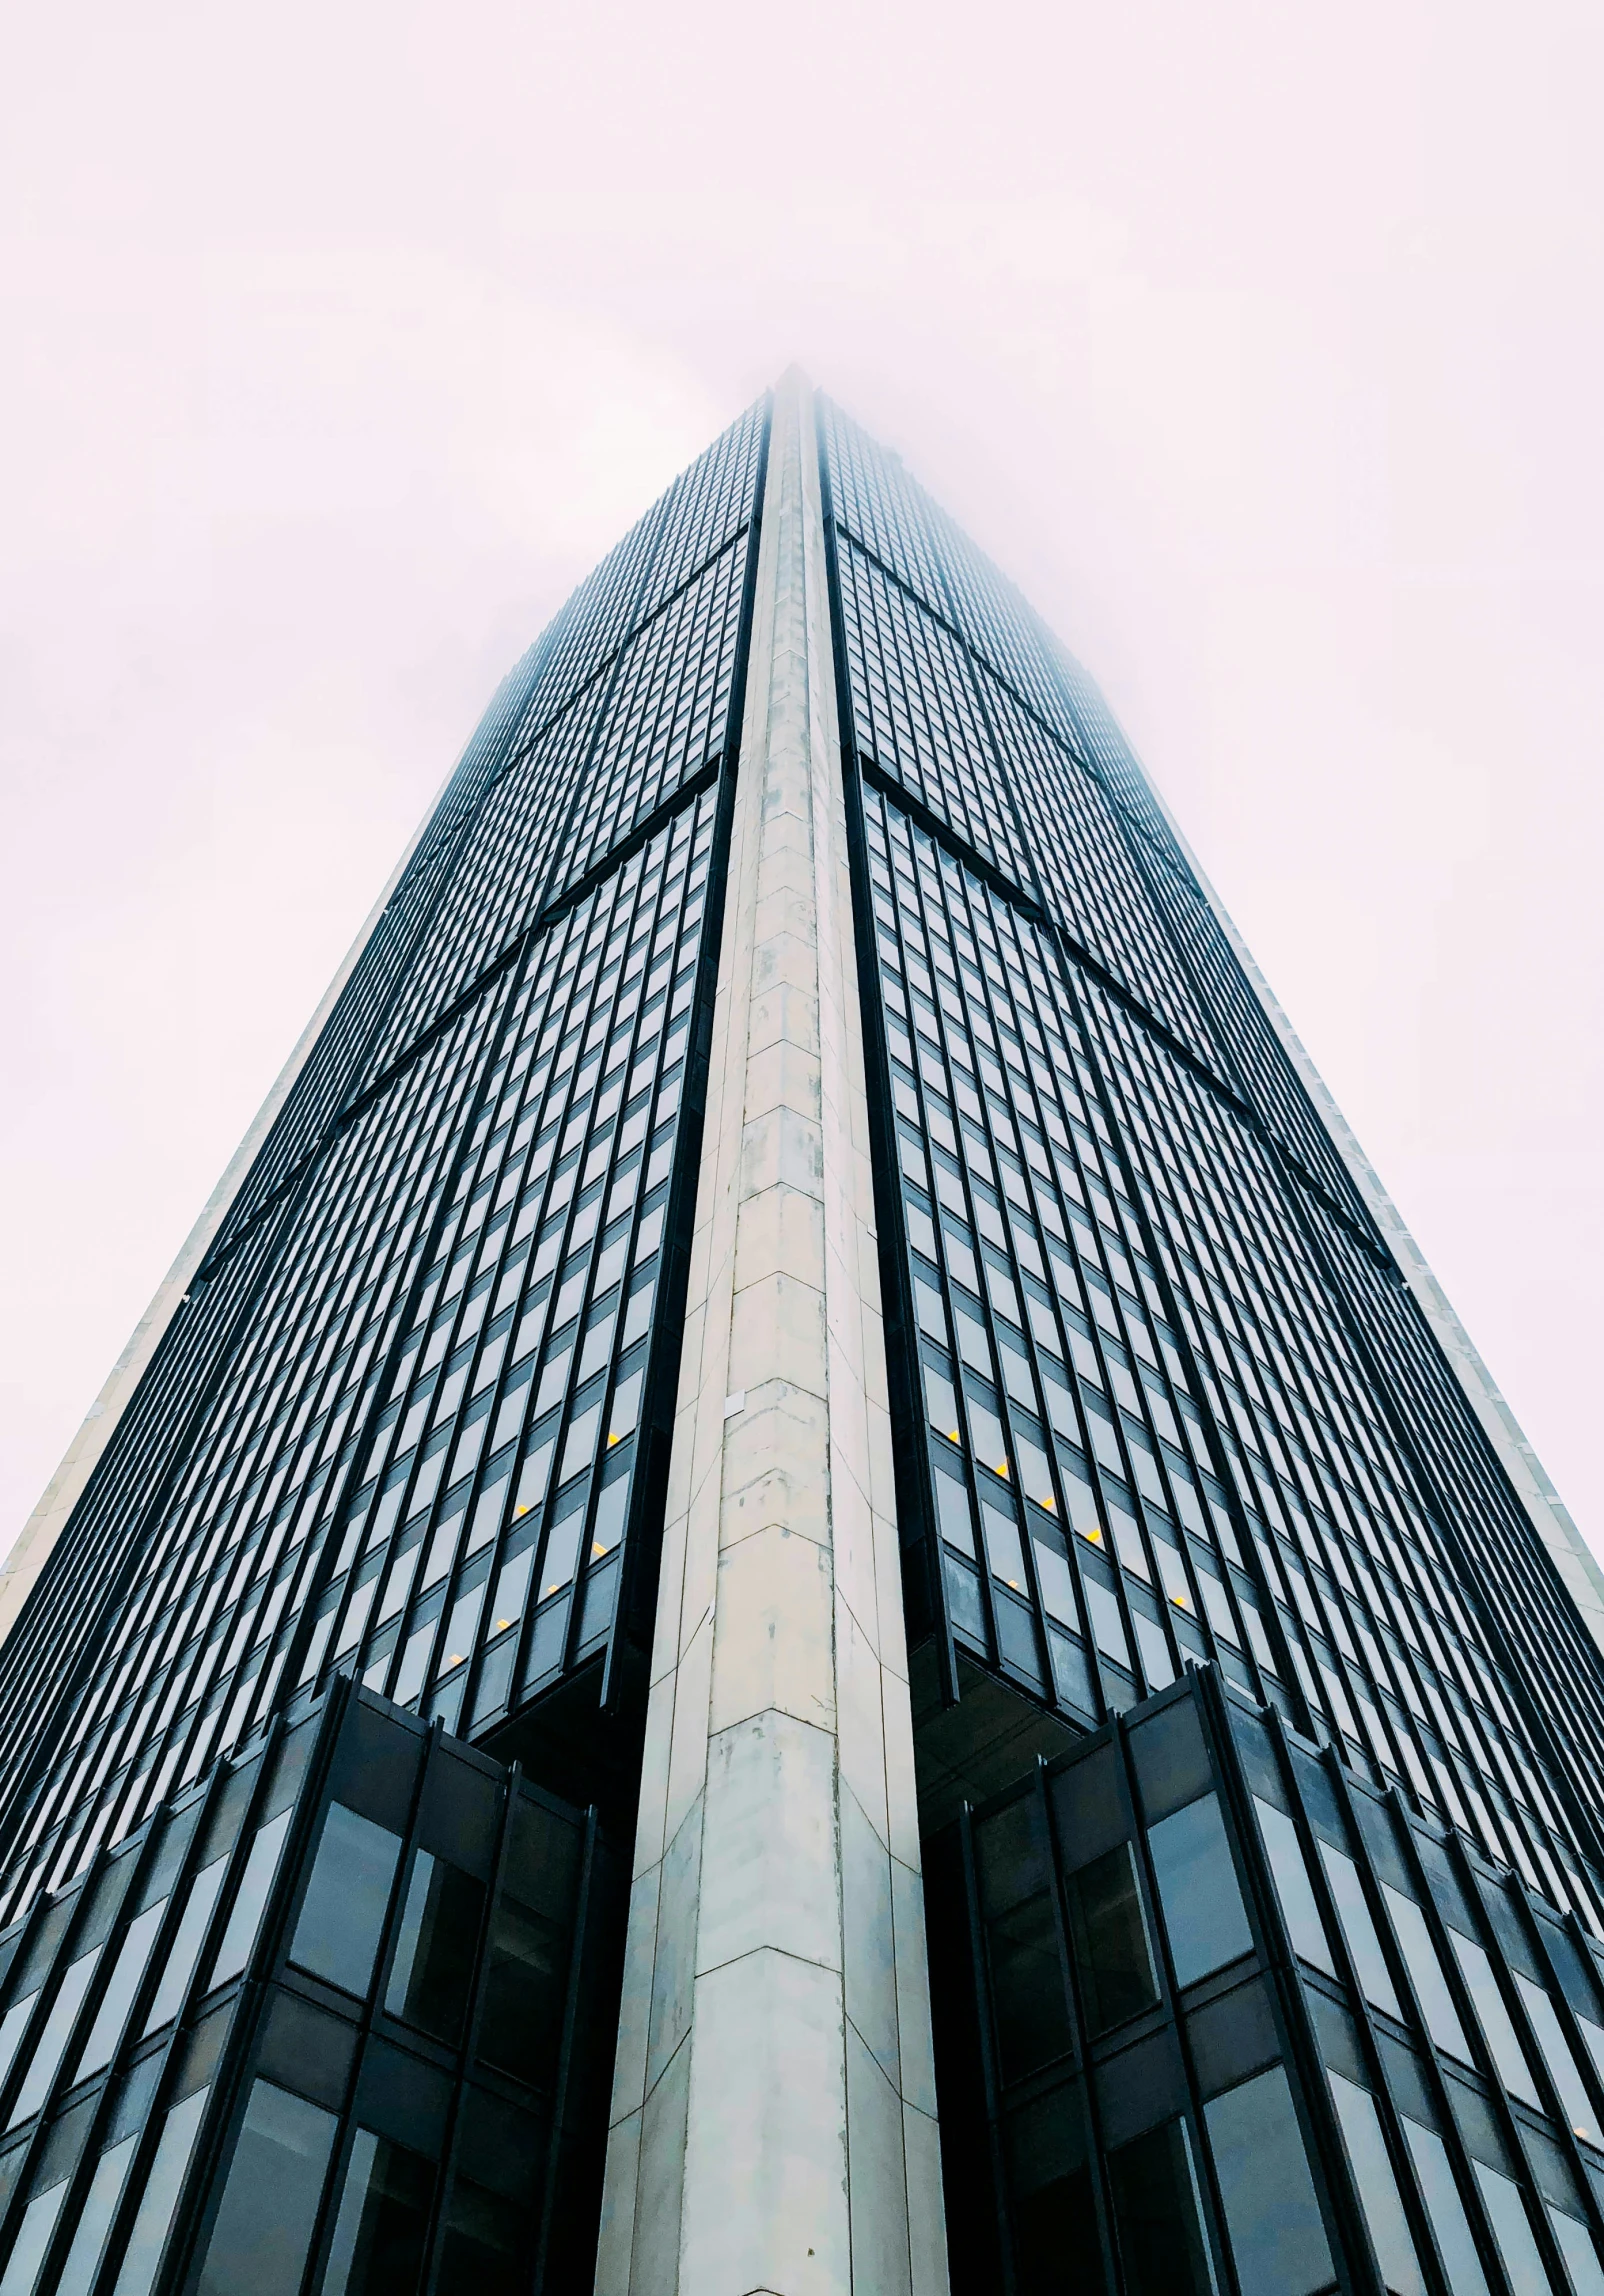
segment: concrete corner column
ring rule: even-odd
[[[944,2296],[947,2287],[907,1676],[860,1029],[812,398],[794,371],[776,391],[658,1608],[597,2287],[598,2296]]]

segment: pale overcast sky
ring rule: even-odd
[[[5,777],[0,1545],[24,1519],[497,678],[593,562],[695,451],[793,357],[887,442],[1023,586],[1100,680],[1581,1524],[1604,1545],[1604,1480],[1597,1463],[1601,905],[1604,141],[1597,123],[1604,18],[1582,4],[1134,5],[569,7],[288,0],[268,11],[71,1],[11,13],[0,54],[0,772]]]

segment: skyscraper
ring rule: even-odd
[[[10,1561],[0,1668],[0,2296],[256,2296],[597,2288],[605,2296],[1059,2291],[1604,2296],[1604,1582],[1091,682],[899,464],[793,374],[707,450],[582,587],[505,683]]]

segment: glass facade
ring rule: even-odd
[[[927,1871],[948,2217],[957,2287],[1275,2291],[1601,2288],[1597,2082],[1596,2011],[1603,1930],[1600,1658],[1159,806],[1086,676],[904,471],[833,407],[819,412],[864,1008],[879,1096],[876,1161]]]
[[[1250,1711],[1212,1668],[1117,1718],[992,1801],[969,1805],[935,1838],[927,1871],[944,2142],[955,2163],[947,2191],[955,2284],[1045,2292],[1065,2288],[1293,2296],[1379,2284],[1397,2296],[1602,2289],[1604,1982],[1584,1934],[1451,1830],[1357,1776],[1333,1746],[1316,1751],[1269,1710]]]
[[[719,912],[719,810],[734,774],[741,636],[766,434],[761,405],[719,440],[599,568],[507,681],[462,761],[0,1662],[0,1777],[8,1867],[0,1916],[66,1884],[173,1792],[338,1671],[476,1739],[580,1675],[607,1722],[650,1641],[653,1555],[642,1522],[660,1504]]]
[[[156,2291],[404,2296],[427,2286],[475,2295],[578,2285],[593,2254],[609,2045],[594,2029],[615,2014],[625,1875],[598,1822],[343,1680],[298,1723],[276,1725],[250,1753],[169,1801],[82,1881],[0,1935],[5,2073],[0,2082],[0,2227],[6,2291]]]
[[[865,1048],[954,2288],[1604,2296],[1604,1660],[1226,927],[1091,682],[1011,588],[886,452],[821,397],[813,402]],[[0,2296],[588,2287],[620,1984],[618,1922],[638,1785],[653,1748],[648,1682],[767,471],[767,398],[709,447],[585,583],[502,686],[399,878],[0,1655]]]

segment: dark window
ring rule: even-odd
[[[1044,1817],[1037,1796],[1028,1793],[977,1826],[975,1838],[993,2010],[1003,2080],[1014,2081],[1069,2050],[1071,2036],[1052,1894]]]
[[[414,2296],[422,2268],[434,2180],[433,2168],[426,2159],[361,2128],[354,2139],[322,2288],[322,2296]]]
[[[297,1965],[355,1995],[365,1995],[370,1984],[401,1843],[397,1836],[335,1801],[328,1808],[309,1884],[302,1904],[290,1956]]]
[[[492,1922],[478,2048],[484,2059],[526,2082],[543,2086],[552,2080],[561,2033],[570,1958],[569,1932],[577,1872],[578,1837],[574,1829],[531,1802],[515,1804],[504,1880]]]
[[[483,1884],[450,1863],[419,1850],[415,1860],[405,1900],[398,1943],[386,1994],[389,2012],[454,2046],[460,2039],[470,1993],[484,1899]]]
[[[1070,2035],[1056,1927],[1049,1892],[1043,1890],[987,1920],[987,1950],[1002,2076],[1005,2082],[1015,2080],[1068,2051]]]
[[[1213,2283],[1200,2226],[1194,2173],[1185,2124],[1179,2118],[1111,2152],[1108,2161],[1110,2188],[1127,2296],[1213,2296]]]
[[[1085,2134],[1084,2108],[1078,2084],[1059,2090],[1010,2116],[1005,2133],[1018,2296],[1096,2296],[1102,2285],[1096,2262],[1100,2245]]]
[[[1065,1879],[1076,1962],[1088,2031],[1095,2036],[1154,2004],[1158,1998],[1131,1846],[1125,1841]]]
[[[521,2265],[520,2252],[525,2243],[527,2220],[524,2212],[510,2201],[459,2175],[444,2219],[435,2285],[438,2296],[519,2296],[528,2273]]]
[[[1150,1828],[1148,1840],[1174,1963],[1177,1984],[1183,1987],[1251,1950],[1252,1940],[1217,1798],[1211,1792],[1190,1803]]]
[[[260,2078],[254,2082],[200,2276],[198,2296],[293,2296],[300,2287],[337,2126],[335,2115]]]

